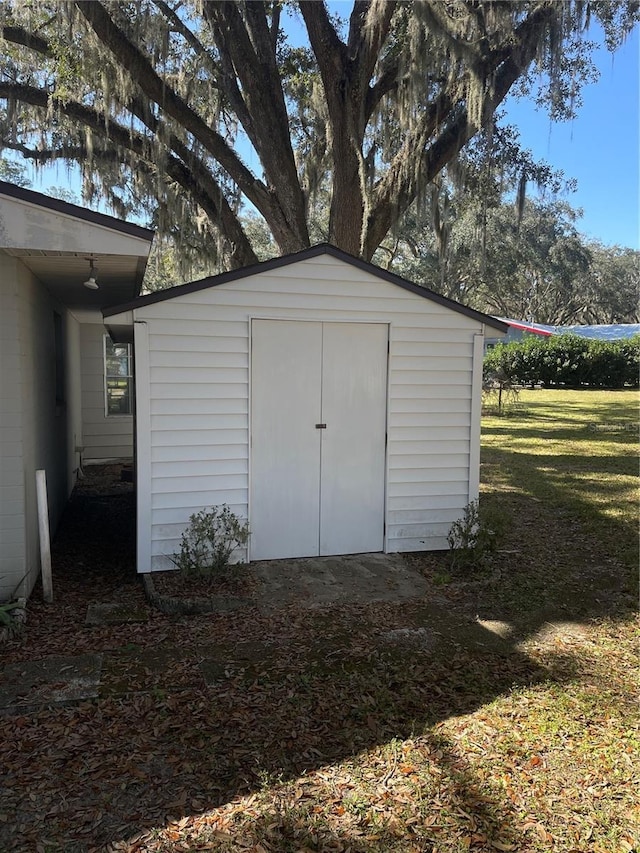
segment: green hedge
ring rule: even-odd
[[[624,340],[611,342],[587,339],[575,335],[566,334],[549,337],[528,336],[519,341],[496,345],[486,355],[484,361],[484,372],[485,380],[496,378],[512,383],[528,385],[541,383],[546,386],[561,385],[572,387],[588,386],[602,388],[638,387],[640,376],[640,335]]]

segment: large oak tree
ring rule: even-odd
[[[590,44],[583,33],[595,17],[603,25],[609,47],[614,50],[638,17],[638,2],[618,0],[413,0],[356,0],[343,21],[324,2],[209,2],[202,0],[31,2],[0,2],[0,24],[5,54],[0,66],[0,144],[42,164],[58,160],[81,163],[87,192],[105,193],[113,205],[154,200],[158,227],[178,230],[183,248],[206,245],[225,267],[241,267],[257,259],[241,213],[253,210],[264,220],[281,254],[305,248],[315,236],[318,193],[326,209],[324,238],[347,251],[369,260],[390,230],[479,131],[490,129],[497,107],[516,84],[549,106],[553,118],[566,117],[578,106],[580,83],[590,78]]]

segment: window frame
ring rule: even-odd
[[[106,332],[103,336],[103,375],[104,397],[104,412],[106,418],[119,417],[132,417],[133,413],[133,384],[132,345],[129,343],[124,344],[120,343],[116,344]],[[113,412],[109,411],[109,379],[114,380],[126,380],[127,384],[128,394],[129,412]],[[108,340],[112,345],[121,347],[126,346],[127,350],[127,371],[126,375],[118,374],[109,374],[108,369],[107,352]]]

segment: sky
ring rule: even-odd
[[[640,46],[639,31],[638,26],[613,56],[602,46],[593,57],[600,72],[599,82],[583,87],[582,102],[576,119],[567,123],[552,123],[544,111],[538,111],[531,101],[509,97],[502,106],[506,108],[506,121],[519,129],[522,148],[531,150],[536,160],[544,160],[570,178],[577,179],[577,191],[567,195],[567,202],[584,212],[576,227],[588,237],[599,240],[606,244],[640,248],[639,200],[640,196],[639,162],[640,98]],[[44,191],[51,185],[66,186],[78,194],[79,181],[76,175],[68,174],[66,168],[48,169],[33,176],[34,188]],[[345,17],[350,13],[351,2],[331,2],[330,7]],[[291,35],[295,42],[301,37],[300,25],[293,23]],[[249,155],[249,165],[255,169],[259,164]],[[598,33],[590,31],[588,37],[598,41]]]
[[[531,150],[536,160],[544,160],[564,172],[567,178],[576,178],[578,185],[577,192],[568,194],[567,199],[572,206],[583,210],[583,217],[576,223],[580,231],[605,243],[640,249],[639,218],[640,190],[639,166],[640,92],[640,46],[639,31],[637,26],[616,54],[609,53],[605,47],[599,48],[594,58],[600,73],[599,82],[584,87],[582,94],[583,103],[575,120],[567,123],[551,123],[545,112],[537,111],[530,101],[508,98],[505,104],[508,122],[518,127],[522,146]]]

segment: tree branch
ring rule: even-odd
[[[374,111],[384,96],[398,87],[398,80],[399,68],[397,59],[395,59],[383,68],[378,78],[374,84],[368,88],[365,99],[364,108],[364,117],[365,123],[368,123]]]
[[[282,217],[272,196],[264,185],[254,176],[220,134],[206,125],[202,118],[157,75],[149,61],[117,26],[99,0],[76,0],[75,5],[91,26],[98,37],[147,96],[164,110],[198,141],[225,170],[240,189],[270,223],[281,222]]]
[[[153,0],[154,3],[177,33],[181,35],[187,43],[204,62],[210,72],[215,79],[220,76],[221,70],[209,52],[195,35],[186,25],[175,11],[163,0]]]
[[[324,3],[317,0],[301,0],[298,4],[306,26],[312,50],[316,58],[325,90],[338,78],[345,73],[347,57],[347,49],[338,36],[329,19]]]
[[[274,56],[276,55],[278,43],[280,19],[281,17],[281,4],[280,0],[273,0],[272,7],[272,22],[270,30],[271,46]]]
[[[407,139],[385,177],[377,187],[367,230],[364,257],[370,259],[392,224],[398,211],[406,210],[416,197],[418,186],[418,172],[423,183],[431,182],[441,169],[456,156],[468,141],[487,123],[514,83],[534,58],[542,30],[555,14],[551,4],[540,4],[516,30],[516,42],[493,51],[481,70],[484,79],[492,81],[484,96],[480,125],[472,122],[462,96],[464,89],[464,79],[456,83],[456,91],[451,93],[444,92],[430,108],[417,131]],[[435,123],[448,114],[449,119],[435,141],[425,149]]]
[[[24,46],[50,58],[52,54],[48,41],[42,37],[28,31],[22,27],[14,26],[2,26],[0,31],[3,39],[12,43]]]
[[[291,140],[289,123],[281,80],[263,3],[249,3],[244,5],[244,19],[236,2],[207,2],[203,9],[211,26],[233,96],[237,114],[261,161],[270,187],[277,188],[277,198],[288,232],[276,237],[283,251],[294,251],[308,245],[304,195],[300,186]],[[236,79],[240,80],[242,92],[238,89]]]
[[[236,268],[255,262],[256,256],[240,223],[227,201],[220,186],[213,177],[186,147],[184,151],[189,161],[184,163],[168,151],[166,166],[166,174],[179,184],[205,212],[214,226],[219,228],[229,245],[231,264]],[[136,156],[136,168],[142,161],[157,172],[152,142],[139,134],[118,124],[98,111],[67,99],[63,101],[53,97],[53,106],[66,116],[97,133],[105,140],[112,142]],[[10,98],[46,110],[50,101],[49,94],[35,87],[12,84],[0,83],[0,98]],[[32,159],[38,159],[39,155],[35,154]],[[47,155],[43,154],[40,159],[45,159]]]
[[[427,21],[431,31],[438,34],[446,41],[455,57],[462,60],[472,69],[480,58],[479,52],[474,48],[473,42],[459,36],[451,25],[446,6],[439,1],[428,0],[422,4],[421,13]]]
[[[396,0],[372,0],[372,2],[361,2],[354,4],[351,20],[348,48],[349,60],[354,64],[355,70],[354,76],[357,80],[357,84],[361,97],[367,90],[382,48],[389,34],[392,19],[397,7]]]

